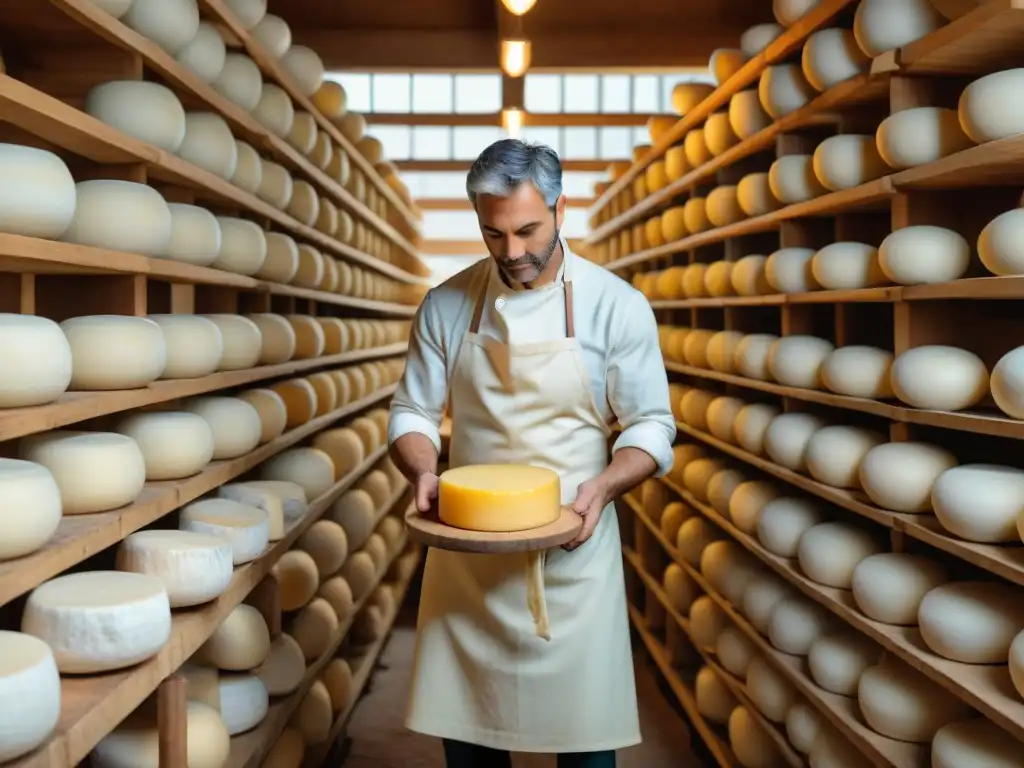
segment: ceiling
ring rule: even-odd
[[[533,42],[533,69],[595,69],[705,66],[714,48],[736,46],[741,32],[756,23],[772,20],[771,0],[540,0],[522,20],[522,33]],[[515,34],[518,20],[505,12],[497,0],[392,0],[380,4],[333,0],[270,0],[270,9],[285,18],[293,28],[294,41],[315,47],[329,68],[415,70],[493,69],[497,67],[499,31],[504,35]]]

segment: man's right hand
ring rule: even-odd
[[[422,515],[427,515],[433,511],[438,497],[438,491],[439,479],[436,474],[425,472],[418,477],[415,486],[415,500],[417,511]]]

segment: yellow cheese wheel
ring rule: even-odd
[[[305,378],[315,391],[317,404],[316,416],[322,416],[338,408],[338,389],[332,376],[326,372],[318,372]]]
[[[365,460],[367,453],[363,441],[357,432],[350,428],[339,428],[325,431],[319,434],[314,438],[313,447],[323,451],[331,458],[335,469],[335,480],[339,480],[350,473]]]
[[[448,525],[469,530],[506,532],[531,529],[552,523],[559,518],[561,502],[560,480],[558,474],[546,468],[517,465],[468,465],[444,471],[439,480],[438,508],[440,519]]]
[[[287,427],[287,407],[282,397],[276,392],[270,389],[258,388],[238,393],[237,397],[247,402],[257,410],[261,425],[261,432],[260,443],[266,443],[280,436]]]
[[[337,394],[337,408],[347,406],[352,400],[351,386],[350,381],[343,371],[330,371],[328,373],[331,377],[335,385]]]
[[[336,355],[347,351],[349,344],[349,335],[346,327],[340,319],[332,317],[315,317],[316,321],[321,325],[324,335],[324,355]]]
[[[382,443],[384,438],[376,422],[368,417],[363,416],[353,420],[349,426],[358,434],[363,444],[364,450],[366,455],[373,453]]]
[[[295,334],[296,340],[296,346],[293,359],[309,359],[322,356],[325,345],[325,338],[323,327],[313,317],[306,315],[286,315],[285,319],[289,322]]]
[[[375,509],[379,511],[384,509],[391,497],[391,491],[390,484],[387,477],[383,471],[379,470],[373,470],[360,480],[356,487],[367,492],[373,500]]]
[[[318,520],[298,539],[297,546],[309,555],[315,563],[320,579],[326,579],[339,571],[348,555],[348,546],[347,539],[344,529],[334,521],[328,520]]]
[[[282,611],[294,611],[303,607],[314,597],[319,586],[319,574],[316,562],[310,554],[299,549],[286,551],[275,564],[273,572],[278,582],[281,607]]]
[[[302,425],[314,418],[317,412],[317,399],[316,392],[312,385],[304,379],[292,379],[273,385],[272,390],[279,395],[285,404],[287,415],[287,428],[294,428]]]
[[[304,657],[309,661],[319,658],[329,649],[339,629],[339,621],[330,604],[322,597],[314,597],[298,614],[292,623],[290,633],[302,649]]]
[[[355,602],[351,588],[343,576],[335,576],[323,582],[317,595],[326,600],[334,611],[340,622],[346,622],[353,611]]]

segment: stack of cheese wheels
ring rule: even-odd
[[[438,509],[440,520],[447,525],[471,531],[521,531],[546,525],[558,520],[561,506],[561,489],[558,475],[550,470],[537,467],[520,465],[472,465],[447,470],[440,475],[438,495]]]

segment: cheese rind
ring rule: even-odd
[[[171,607],[188,607],[205,603],[221,595],[229,585],[233,573],[232,550],[230,543],[220,537],[188,531],[154,529],[139,531],[130,535],[120,543],[117,554],[117,568],[122,571],[152,575],[159,579],[166,589]]]
[[[52,651],[44,641],[29,634],[10,631],[0,631],[0,711],[5,714],[0,721],[0,762],[11,761],[33,750],[48,738],[56,726],[60,716],[61,700],[60,679]]]
[[[72,375],[70,386],[71,390],[118,390],[144,387],[161,376],[166,366],[167,351],[163,333],[158,324],[145,318],[117,315],[95,315],[70,318],[60,324],[70,346],[72,357]]]
[[[72,351],[67,339],[60,326],[52,320],[35,316],[16,314],[0,314],[0,359],[17,362],[0,368],[0,408],[14,408],[41,405],[54,401],[68,389],[72,379],[73,366]],[[0,199],[0,231],[4,230],[4,201]],[[0,170],[3,162],[3,145],[0,145]]]
[[[269,541],[277,541],[284,537],[285,531],[285,524],[284,501],[280,494],[265,488],[255,487],[249,483],[234,483],[221,486],[216,490],[219,497],[264,510],[268,515]]]
[[[559,518],[561,503],[561,488],[558,474],[546,468],[515,465],[470,465],[445,471],[439,478],[438,507],[440,520],[450,526],[469,530],[506,532],[526,530],[550,524]]]
[[[271,643],[270,653],[262,664],[253,671],[260,678],[271,696],[279,696],[291,694],[301,683],[305,675],[306,667],[305,659],[301,648],[295,639],[287,633],[283,633]]]
[[[96,745],[90,756],[91,764],[97,768],[160,768],[160,731],[157,718],[156,707],[143,705]],[[230,737],[218,710],[198,701],[188,701],[186,725],[187,740],[186,765],[198,768],[221,768],[227,761],[231,750]]]
[[[207,318],[191,315],[169,314],[155,314],[147,317],[159,325],[163,334],[166,348],[166,361],[160,379],[180,379],[195,378],[210,375],[216,371],[224,354],[223,338],[219,327]]]
[[[222,537],[231,544],[234,564],[238,565],[251,561],[263,553],[269,542],[269,517],[266,511],[228,499],[208,498],[188,505],[181,510],[179,524],[181,529]]]
[[[14,459],[0,459],[0,561],[21,557],[37,550],[45,544],[57,530],[62,514],[60,490],[51,472],[40,464]]]
[[[254,669],[262,665],[270,653],[271,645],[270,633],[263,615],[255,608],[246,604],[238,604],[221,623],[201,648],[197,656],[206,662],[226,671],[246,671]]]
[[[257,410],[250,404],[239,398],[230,397],[208,396],[195,398],[184,403],[183,408],[202,417],[210,425],[214,438],[213,460],[220,460],[236,458],[252,451],[258,446],[262,433],[262,424]]]
[[[189,477],[200,472],[209,464],[214,452],[214,435],[207,421],[197,414],[187,412],[156,411],[132,414],[117,425],[117,432],[133,439],[141,450],[146,466],[146,480],[151,481],[173,480]]]
[[[229,674],[220,676],[219,693],[221,701],[221,716],[229,734],[233,736],[250,730],[259,725],[266,716],[269,708],[269,698],[267,689],[259,677],[252,674]]]

